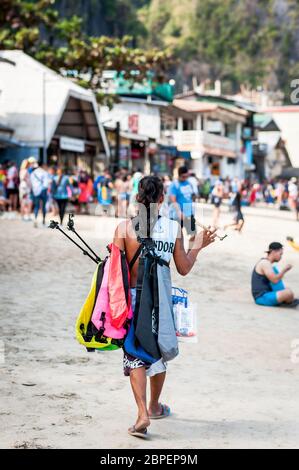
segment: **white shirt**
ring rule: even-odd
[[[47,189],[49,185],[49,175],[43,168],[39,167],[33,171],[30,175],[30,178],[32,189],[34,196],[39,196],[43,190]]]
[[[18,175],[17,167],[13,166],[9,168],[7,172],[7,177],[8,181],[7,185],[7,189],[15,189],[16,187],[14,180]]]
[[[288,189],[290,197],[295,198],[297,197],[298,193],[298,188],[296,184],[292,182],[288,183]]]
[[[171,220],[168,218],[163,216],[158,219],[156,223],[152,233],[152,238],[155,243],[155,253],[167,262],[170,261],[173,254],[175,243],[177,238],[179,225],[177,221]]]

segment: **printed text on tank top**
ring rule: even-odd
[[[170,261],[172,255],[174,251],[175,244],[178,232],[178,223],[163,216],[158,219],[155,225],[152,235],[153,240],[155,245],[155,250],[156,254],[162,257],[165,261]]]

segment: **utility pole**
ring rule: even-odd
[[[116,123],[116,127],[115,146],[115,150],[114,169],[114,173],[115,173],[119,166],[120,152],[120,123],[118,120]]]
[[[47,157],[46,138],[46,73],[44,70],[43,75],[42,94],[42,99],[43,105],[42,103],[43,109],[43,151],[42,162],[43,164],[47,164]]]

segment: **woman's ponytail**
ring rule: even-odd
[[[155,224],[158,218],[158,204],[161,199],[163,195],[164,189],[163,184],[161,179],[156,176],[146,176],[141,179],[139,183],[138,189],[138,193],[135,200],[139,203],[139,207],[138,216],[139,214],[140,230],[143,226],[146,231],[142,230],[144,236],[150,237]]]

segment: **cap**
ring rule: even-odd
[[[265,252],[270,253],[272,251],[274,251],[279,250],[283,248],[283,245],[279,242],[273,242],[271,243],[270,243],[267,251]]]
[[[28,162],[31,163],[37,163],[37,161],[35,157],[32,156],[28,158]]]

